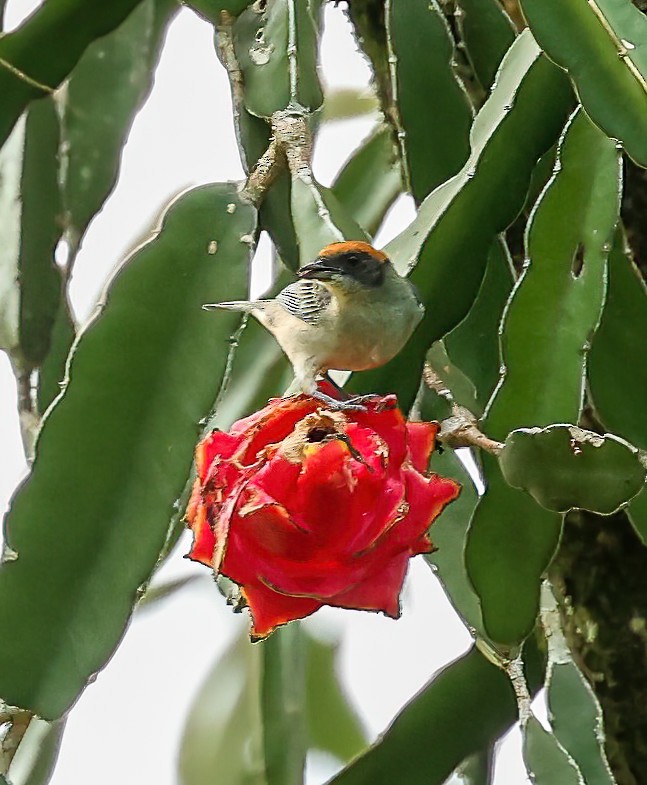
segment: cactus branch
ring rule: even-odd
[[[461,447],[477,447],[495,456],[499,456],[504,447],[503,443],[490,439],[477,428],[475,416],[464,407],[452,404],[452,416],[442,421],[438,437],[439,441],[453,449]]]
[[[238,125],[241,111],[244,101],[244,85],[242,72],[235,53],[233,38],[233,26],[235,19],[228,11],[222,11],[220,15],[220,22],[216,29],[216,44],[218,56],[228,75],[232,93],[233,112],[236,128]]]
[[[296,100],[298,72],[297,65],[296,21],[294,0],[290,0],[288,5],[290,25],[288,47],[288,56],[290,67],[290,103],[287,109],[275,112],[271,118],[272,135],[268,147],[253,168],[243,189],[243,194],[257,206],[261,204],[267,191],[281,171],[288,167],[292,179],[298,179],[309,188],[321,218],[328,227],[332,236],[341,241],[345,238],[332,219],[314,180],[311,165],[313,142],[308,113]],[[231,85],[236,125],[239,128],[241,116],[244,110],[244,85],[243,76],[235,52],[233,38],[234,17],[222,11],[217,31],[219,57],[227,71]]]
[[[391,0],[385,0],[385,17],[386,43],[388,59],[388,74],[390,82],[390,103],[385,105],[385,110],[393,126],[400,154],[403,180],[407,191],[411,193],[412,189],[411,184],[410,170],[407,149],[405,142],[406,134],[402,123],[398,106],[398,75],[397,71],[398,59],[393,44],[391,26]]]
[[[477,447],[496,456],[500,454],[504,447],[503,443],[490,439],[478,429],[476,416],[466,408],[458,405],[442,380],[434,371],[427,362],[423,371],[423,380],[427,386],[449,401],[452,411],[452,415],[441,422],[438,438],[444,445],[454,449],[461,447]]]
[[[288,111],[281,111],[274,114],[272,118],[272,127],[273,133],[268,147],[250,174],[243,192],[254,204],[259,205],[268,189],[281,170],[287,165],[293,177],[311,178],[312,138],[306,116]]]
[[[273,136],[267,149],[258,161],[248,178],[243,191],[247,198],[256,205],[260,205],[265,194],[272,183],[285,165],[285,157],[282,149],[278,141]]]
[[[289,169],[293,177],[311,176],[312,136],[306,116],[302,114],[289,111],[279,111],[272,116],[272,125],[274,138],[284,151]]]
[[[287,166],[294,177],[299,176],[304,178],[311,177],[312,136],[305,113],[293,109],[274,113],[272,120],[272,135],[269,145],[250,173],[243,192],[255,205],[260,205],[265,194],[282,169]],[[244,82],[242,72],[235,53],[233,37],[234,16],[223,10],[220,15],[220,23],[217,28],[217,44],[219,58],[227,72],[231,87],[235,125],[239,127],[241,114],[244,109]],[[296,91],[296,75],[294,71],[294,51],[290,59],[291,91]],[[296,43],[292,41],[292,48],[296,48]],[[292,12],[291,25],[294,8],[290,6]]]
[[[315,184],[311,166],[312,150],[312,134],[306,114],[288,110],[275,113],[272,118],[274,137],[278,142],[282,146],[292,178],[301,180],[310,190],[314,201],[317,206],[318,213],[332,235],[340,242],[346,238],[333,221],[320,193]]]
[[[531,698],[528,686],[523,669],[523,661],[520,655],[508,661],[505,666],[506,672],[512,684],[515,694],[518,708],[519,720],[522,728],[526,725],[532,716],[531,703]]]

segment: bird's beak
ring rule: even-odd
[[[297,272],[297,277],[302,278],[324,280],[330,280],[340,273],[339,268],[333,266],[323,258],[317,258],[315,261],[300,268]]]

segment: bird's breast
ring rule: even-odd
[[[329,367],[350,370],[365,370],[383,365],[395,356],[402,348],[420,320],[421,312],[416,308],[412,308],[408,302],[396,304],[377,304],[373,307],[353,308],[339,313],[335,332],[337,336],[332,354],[329,360]]]

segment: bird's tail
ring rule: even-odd
[[[225,302],[205,304],[201,307],[205,310],[214,310],[219,309],[232,310],[246,312],[251,312],[259,306],[256,302],[244,301],[231,301],[229,302]]]

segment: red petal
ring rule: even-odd
[[[302,527],[310,531],[322,542],[327,541],[334,547],[335,536],[337,532],[346,530],[349,525],[348,514],[352,493],[356,482],[350,467],[351,456],[348,447],[341,441],[335,440],[330,442],[313,445],[308,453],[300,475],[297,481],[294,495],[287,505],[295,519]]]
[[[327,601],[329,605],[340,607],[354,609],[381,611],[394,618],[399,618],[400,612],[399,597],[408,567],[409,553],[401,553],[380,564],[371,577],[367,577],[359,584]]]
[[[445,506],[459,496],[462,487],[459,483],[451,479],[433,473],[428,477],[422,476],[417,472],[408,469],[405,473],[406,481],[406,496],[412,508],[419,503],[419,494],[426,503],[431,505],[431,516],[433,520],[437,517]]]
[[[406,457],[406,435],[405,420],[401,411],[392,404],[397,403],[394,396],[387,396],[374,402],[368,402],[366,412],[353,412],[352,417],[358,424],[373,431],[387,444],[389,451],[389,461],[398,468]],[[383,406],[390,407],[379,410]]]
[[[231,488],[235,485],[246,470],[227,458],[223,459],[218,455],[216,455],[207,470],[202,481],[202,492],[204,499],[210,503],[214,503],[214,497],[221,499],[225,498]]]
[[[370,462],[376,467],[372,472],[363,464],[353,458],[346,444],[338,439],[325,444],[314,445],[309,450],[293,496],[286,500],[286,506],[292,516],[299,525],[310,532],[331,559],[341,556],[345,558],[352,550],[359,550],[374,539],[386,526],[391,512],[396,509],[401,499],[403,486],[395,482],[386,482],[380,462],[373,457]]]
[[[249,468],[240,475],[237,483],[228,489],[228,493],[223,503],[219,507],[217,513],[217,517],[213,523],[213,528],[216,544],[213,554],[213,559],[212,566],[216,574],[220,572],[228,548],[231,523],[234,511],[244,490],[249,478],[252,472]]]
[[[213,566],[241,585],[253,617],[253,636],[264,637],[277,626],[312,613],[323,604],[380,611],[398,618],[399,596],[410,556],[431,549],[426,530],[445,505],[459,494],[460,487],[450,479],[424,477],[438,425],[406,422],[393,395],[368,403],[367,411],[344,415],[346,443],[338,439],[304,446],[302,463],[292,463],[276,450],[302,418],[322,407],[319,401],[306,395],[272,400],[263,410],[233,425],[231,433],[213,432],[199,445],[195,455],[199,476],[186,514],[195,537],[190,557]]]
[[[293,463],[277,453],[257,472],[254,478],[254,486],[264,491],[274,500],[280,504],[288,507],[296,491],[296,485],[303,466],[299,463]]]
[[[202,503],[201,484],[200,479],[196,478],[193,485],[191,496],[187,505],[185,516],[187,522],[190,526],[195,518]]]
[[[407,434],[407,439],[410,458],[413,465],[419,472],[426,474],[428,467],[430,457],[434,449],[435,443],[435,438],[439,428],[438,423],[416,422],[407,422],[406,426]]]
[[[356,553],[368,549],[390,526],[404,500],[405,488],[402,478],[385,478],[374,484],[366,478],[356,486],[349,505],[347,530],[339,534],[340,550],[348,554]]]
[[[230,428],[230,432],[234,434],[245,434],[251,427],[256,425],[261,420],[267,417],[277,409],[281,409],[287,401],[293,400],[290,398],[281,398],[274,398],[269,400],[266,406],[250,415],[235,422]]]
[[[395,514],[404,497],[404,483],[397,471],[395,478],[385,476],[379,449],[380,443],[374,433],[351,423],[348,427],[347,434],[354,450],[366,461],[366,465],[354,459],[344,442],[335,441],[324,444],[314,444],[308,449],[304,465],[292,463],[279,454],[274,455],[256,474],[251,482],[254,487],[261,489],[288,510],[290,517],[301,529],[311,532],[321,546],[326,545],[334,553],[344,554],[366,548],[381,534]]]
[[[193,532],[194,539],[191,551],[187,556],[191,559],[202,563],[211,567],[216,540],[207,519],[206,510],[203,505],[199,505],[195,510],[190,520],[190,525]]]
[[[222,572],[241,585],[255,583],[261,576],[270,585],[285,593],[297,595],[333,594],[349,585],[349,577],[343,572],[341,563],[330,554],[321,557],[315,537],[301,529],[290,517],[284,508],[276,503],[259,488],[250,484],[241,498],[239,507],[230,526],[227,546],[222,565]]]
[[[275,562],[266,564],[264,570],[260,575],[261,579],[275,589],[290,596],[315,598],[325,602],[340,593],[363,581],[365,569],[364,564],[335,561],[311,561],[306,564],[276,560]]]
[[[409,507],[407,514],[393,526],[375,543],[374,547],[379,548],[384,544],[387,548],[398,551],[410,548],[410,555],[429,551],[429,542],[425,537],[427,530],[445,506],[459,495],[461,486],[453,480],[435,475],[425,478],[413,469],[404,470],[406,486],[405,496]]]
[[[241,497],[232,531],[232,540],[240,543],[241,556],[249,563],[256,563],[260,571],[266,561],[272,562],[277,558],[283,558],[292,561],[302,562],[312,557],[314,545],[311,535],[300,528],[290,517],[286,510],[263,491],[250,483]]]
[[[229,458],[232,456],[242,439],[218,430],[214,430],[199,443],[196,449],[195,459],[197,472],[203,482],[215,457]]]
[[[278,591],[291,596],[323,599],[345,590],[362,578],[362,564],[347,564],[332,558],[311,556],[302,561],[297,558],[276,555],[255,541],[253,534],[244,531],[241,522],[246,519],[236,518],[230,528],[230,534],[221,571],[236,582],[245,585],[256,582],[260,578],[269,586]],[[264,516],[269,516],[273,508],[267,508],[249,517],[259,520]],[[296,551],[302,546],[298,545]]]
[[[256,583],[242,588],[242,594],[246,599],[249,606],[252,618],[252,629],[251,633],[254,638],[263,638],[270,634],[276,627],[293,620],[307,617],[320,608],[322,603],[314,599],[287,596],[260,583]]]
[[[288,508],[301,526],[310,530],[322,546],[327,548],[333,556],[338,554],[344,556],[367,547],[385,528],[401,502],[405,485],[397,478],[386,477],[380,456],[375,454],[379,446],[374,434],[358,427],[349,425],[348,434],[354,449],[367,458],[365,463],[356,460],[344,442],[335,441],[312,449],[306,459],[303,471],[297,482],[297,492],[293,498],[285,501]]]
[[[389,450],[388,446],[379,436],[376,432],[369,428],[350,421],[345,428],[347,438],[354,451],[360,455],[364,465],[369,467],[380,476],[384,475],[385,467],[389,461]]]
[[[340,553],[338,548],[328,547],[313,534],[302,530],[289,516],[285,509],[277,504],[262,491],[249,484],[241,498],[241,503],[230,527],[222,572],[241,585],[257,582],[259,577],[273,589],[292,596],[326,599],[362,581],[367,571],[372,569],[377,555],[372,551],[366,558],[356,558],[350,550]]]
[[[255,584],[260,577],[271,588],[288,595],[323,599],[345,590],[361,580],[370,563],[350,557],[338,557],[332,548],[322,547],[313,535],[300,529],[281,506],[268,501],[259,489],[249,487],[241,498],[242,503],[230,526],[226,550],[221,571],[240,585]]]

